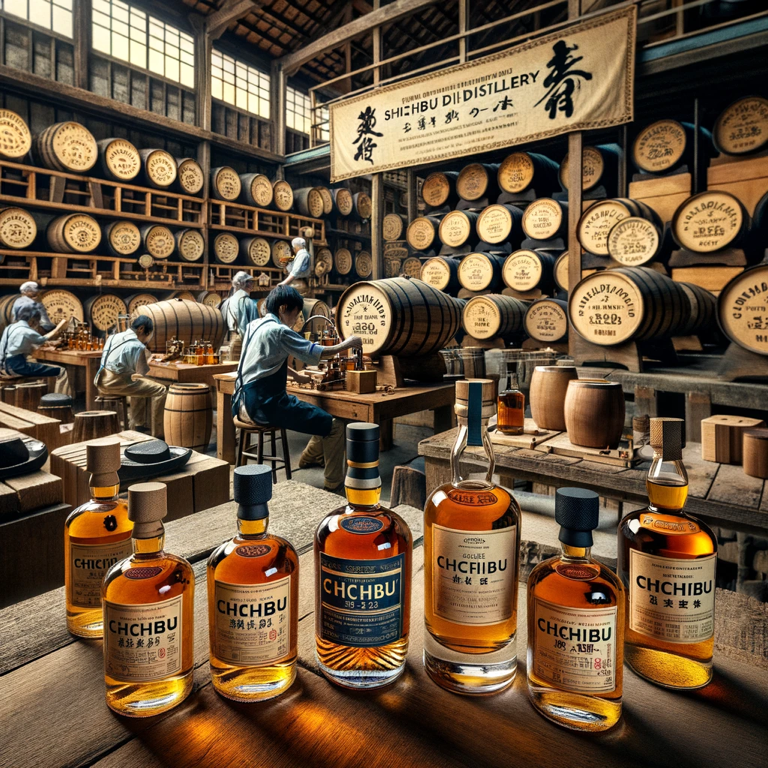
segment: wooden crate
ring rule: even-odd
[[[754,214],[755,206],[768,191],[768,155],[760,157],[748,158],[739,160],[727,157],[716,158],[709,167],[707,177],[709,190],[720,190],[730,193],[740,200],[751,216]]]

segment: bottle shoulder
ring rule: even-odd
[[[711,528],[702,520],[684,512],[658,509],[648,506],[642,509],[631,512],[622,519],[618,527],[618,535],[620,542],[624,540],[629,547],[644,550],[658,549],[658,554],[673,557],[677,554],[683,557],[700,557],[717,553],[717,538]]]
[[[383,506],[359,508],[348,505],[332,512],[321,521],[316,531],[315,540],[315,551],[347,559],[383,559],[405,553],[409,558],[413,548],[413,537],[407,522],[397,513]]]
[[[123,602],[137,604],[159,602],[176,596],[194,588],[195,578],[192,566],[185,558],[163,551],[152,557],[133,555],[113,565],[105,575],[102,588],[102,599],[118,603]]]
[[[435,525],[462,530],[494,530],[520,525],[521,512],[518,502],[510,492],[501,486],[465,482],[458,485],[447,483],[435,489],[428,499],[424,511],[425,529]]]
[[[127,501],[119,498],[110,500],[90,500],[73,510],[68,516],[65,522],[65,536],[73,540],[78,539],[92,541],[102,539],[107,541],[113,538],[126,538],[133,528],[133,524],[128,517]]]
[[[247,537],[235,536],[212,552],[208,560],[207,568],[210,577],[222,581],[239,584],[258,583],[278,579],[299,571],[299,559],[295,549],[289,542],[281,537],[273,536]]]
[[[558,555],[537,565],[529,575],[528,586],[529,599],[540,599],[554,604],[572,607],[598,608],[623,605],[625,590],[620,578],[609,568],[593,558],[586,561],[565,561]]]

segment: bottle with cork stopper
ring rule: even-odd
[[[131,486],[128,490],[128,515],[133,524],[133,554],[110,568],[105,577],[102,588],[104,615],[104,644],[106,699],[108,706],[119,714],[135,717],[147,717],[167,711],[182,702],[192,692],[194,668],[193,642],[194,594],[194,572],[186,559],[164,551],[165,530],[162,521],[167,513],[167,488],[163,483],[150,482]]]
[[[625,590],[619,578],[608,568],[592,558],[593,531],[599,525],[599,496],[592,491],[576,488],[561,488],[556,491],[555,516],[560,526],[561,554],[538,564],[530,574],[528,582],[528,658],[527,669],[529,697],[534,707],[547,718],[567,728],[587,732],[604,731],[614,726],[621,717],[623,681],[623,642],[625,615]]]
[[[495,459],[487,428],[488,419],[496,413],[496,386],[493,380],[469,379],[456,382],[457,436],[451,454],[452,481],[434,489],[427,501],[424,514],[425,586],[425,636],[424,659],[426,671],[439,686],[455,692],[469,694],[491,693],[502,690],[513,682],[517,666],[516,634],[517,626],[518,554],[520,531],[520,508],[511,493],[494,482]],[[462,459],[482,468],[481,474],[462,474]]]
[[[717,551],[717,538],[705,523],[687,514],[684,509],[688,493],[688,478],[682,459],[683,420],[670,418],[651,418],[650,423],[650,443],[653,450],[653,458],[646,480],[649,503],[646,508],[630,513],[621,521],[618,531],[618,573],[627,590],[627,614],[625,640],[625,660],[634,671],[651,682],[673,689],[696,689],[709,684],[713,673],[714,622]]]
[[[72,635],[89,638],[101,638],[103,631],[101,588],[103,577],[112,565],[130,555],[132,550],[131,535],[133,524],[129,519],[126,500],[118,498],[120,482],[117,473],[121,465],[120,444],[116,438],[90,442],[86,447],[86,468],[89,473],[90,500],[72,511],[66,520],[64,536],[65,550],[65,591],[67,626]]]
[[[268,503],[272,496],[272,470],[266,465],[247,465],[234,469],[234,499],[237,504],[237,534],[212,552],[207,567],[211,675],[214,688],[225,697],[244,702],[265,700],[280,695],[292,685],[296,677],[298,626],[298,596],[299,562],[295,549],[287,540],[268,533],[269,515]]]

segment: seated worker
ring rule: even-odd
[[[57,337],[69,322],[65,318],[55,328],[44,335],[40,335],[41,325],[41,304],[31,302],[21,307],[15,314],[19,320],[6,327],[0,339],[0,376],[5,378],[26,377],[57,377],[55,392],[72,395],[70,388],[66,370],[62,367],[48,365],[28,360],[27,356],[32,354],[36,348]]]
[[[221,304],[221,312],[228,331],[227,342],[229,346],[229,361],[235,361],[239,360],[244,335],[248,325],[252,320],[259,319],[257,303],[249,296],[254,286],[254,278],[244,271],[238,271],[232,279],[233,294]]]
[[[281,286],[287,286],[298,279],[308,279],[311,274],[311,264],[312,260],[309,252],[306,248],[306,241],[301,237],[292,239],[291,246],[294,254],[294,258],[288,265],[288,274],[284,280],[277,285]]]
[[[40,311],[40,328],[45,334],[54,329],[54,325],[49,318],[45,307],[39,299],[40,289],[39,285],[33,281],[29,281],[22,284],[19,289],[21,296],[14,302],[12,314],[12,318],[14,322],[19,319],[18,313],[24,306],[36,306]]]
[[[94,382],[100,394],[126,396],[130,398],[129,428],[134,429],[138,426],[148,427],[151,434],[162,439],[164,435],[164,406],[168,389],[164,385],[145,377],[149,370],[146,354],[146,345],[153,333],[154,327],[152,319],[145,315],[139,315],[131,324],[129,329],[111,336],[105,344],[100,363]],[[147,400],[150,400],[150,420],[147,424]]]
[[[286,393],[288,359],[291,355],[308,364],[315,365],[321,360],[329,358],[343,350],[362,347],[362,340],[354,335],[338,345],[325,347],[305,339],[292,329],[303,307],[303,299],[295,289],[289,286],[278,286],[266,297],[266,316],[248,325],[238,369],[233,403],[233,415],[247,422],[278,427],[322,437],[325,465],[325,490],[336,491],[343,485],[344,477],[345,424],[321,409]],[[291,370],[292,379],[300,383],[310,381],[309,377]]]

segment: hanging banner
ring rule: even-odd
[[[636,6],[611,13],[496,54],[330,105],[331,181],[486,152],[574,131],[604,128],[630,122],[633,118]]]

